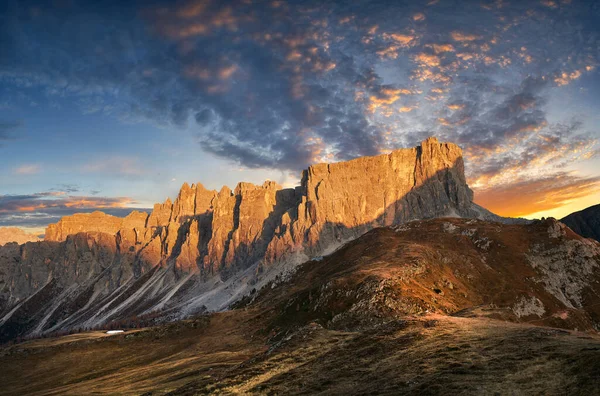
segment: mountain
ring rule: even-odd
[[[131,329],[120,335],[108,336],[103,332],[88,332],[62,337],[30,341],[0,348],[2,394],[116,394],[351,394],[597,394],[600,352],[600,243],[580,237],[554,218],[525,224],[506,224],[472,219],[440,218],[376,228],[327,255],[302,263],[293,274],[273,280],[267,286],[236,303],[230,310],[145,329]]]
[[[32,241],[39,241],[40,239],[37,235],[31,234],[24,231],[19,228],[13,227],[0,227],[0,246],[5,244],[14,242],[15,243],[21,244]]]
[[[233,192],[225,186],[219,192],[206,190],[201,184],[184,184],[175,201],[156,204],[150,214],[135,212],[122,219],[99,212],[69,216],[48,227],[44,243],[7,245],[0,250],[0,341],[26,335],[37,335],[68,329],[100,326],[106,322],[153,314],[173,321],[199,312],[225,309],[233,302],[279,276],[283,276],[308,259],[321,256],[374,228],[404,223],[413,220],[446,216],[503,220],[473,203],[473,194],[466,184],[461,148],[429,138],[415,148],[398,150],[389,154],[362,158],[340,163],[313,165],[303,172],[300,187],[283,189],[270,180],[259,186],[240,182]]]
[[[568,226],[574,231],[587,238],[592,238],[600,242],[600,204],[589,207],[581,211],[575,212],[561,219],[562,222]]]

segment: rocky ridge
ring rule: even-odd
[[[232,191],[224,186],[219,192],[205,189],[202,184],[183,185],[175,202],[168,199],[163,204],[156,204],[150,215],[134,212],[123,219],[96,212],[65,217],[58,223],[49,226],[46,232],[46,241],[64,241],[68,236],[81,232],[102,232],[120,236],[121,242],[131,244],[144,260],[151,262],[172,261],[182,270],[229,274],[231,268],[237,269],[246,267],[258,261],[269,264],[292,253],[304,253],[307,257],[317,254],[332,244],[353,238],[377,226],[385,226],[417,219],[445,216],[474,217],[494,216],[473,204],[473,194],[466,184],[461,149],[454,144],[440,143],[432,137],[416,148],[399,150],[386,155],[364,157],[341,163],[313,165],[303,172],[300,187],[284,189],[270,180],[259,186],[242,182]]]
[[[0,334],[4,339],[23,334],[38,334],[79,326],[89,327],[126,317],[162,312],[163,317],[174,319],[205,310],[220,310],[307,259],[320,256],[376,227],[405,223],[412,220],[445,216],[494,219],[498,217],[472,203],[473,194],[466,184],[461,148],[429,138],[418,147],[372,157],[364,157],[342,163],[313,165],[303,172],[300,187],[283,189],[271,180],[259,186],[240,182],[233,191],[226,187],[217,192],[205,189],[201,184],[184,184],[177,198],[156,205],[150,214],[135,212],[122,219],[100,213],[82,214],[66,217],[48,228],[46,242],[21,245],[9,244],[0,250]]]

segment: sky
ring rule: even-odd
[[[65,214],[101,210],[118,216],[175,197],[183,182],[201,182],[206,188],[234,187],[239,180],[260,183],[268,178],[286,186],[297,185],[301,170],[313,163],[339,161],[414,146],[430,135],[463,147],[468,183],[475,192],[475,201],[499,215],[524,217],[561,216],[600,202],[600,3],[593,1],[559,0],[523,1],[290,1],[75,1],[61,0],[40,2],[4,0],[0,6],[0,226],[15,226],[38,232]]]

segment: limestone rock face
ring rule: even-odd
[[[208,190],[200,183],[190,185],[184,183],[174,203],[169,198],[163,204],[156,204],[150,216],[134,212],[124,220],[97,212],[66,217],[47,229],[47,241],[61,241],[71,234],[91,231],[112,234],[118,233],[125,248],[135,252],[147,262],[166,267],[172,263],[185,272],[200,272],[206,275],[220,274],[224,278],[237,271],[258,263],[265,266],[284,259],[291,254],[317,255],[329,247],[360,235],[374,227],[390,225],[416,219],[444,216],[481,217],[482,210],[477,210],[472,202],[473,194],[466,184],[461,148],[453,144],[439,142],[434,138],[429,138],[418,147],[393,151],[389,154],[362,158],[340,163],[313,165],[303,172],[300,187],[285,190],[270,180],[259,186],[242,182],[232,191],[224,186],[219,192]]]
[[[40,309],[42,317],[59,306],[64,315],[53,324],[36,322],[36,329],[28,328],[31,333],[49,331],[60,324],[63,328],[84,322],[89,326],[133,315],[140,315],[168,309],[182,315],[209,309],[221,309],[290,266],[316,256],[320,256],[376,227],[403,223],[411,220],[441,217],[461,217],[502,219],[473,204],[473,193],[466,184],[461,148],[429,138],[417,147],[339,163],[313,165],[303,172],[300,187],[284,189],[270,180],[261,185],[240,182],[233,191],[225,186],[220,191],[208,190],[201,184],[183,185],[176,199],[155,205],[151,215],[135,212],[123,219],[98,212],[69,216],[48,227],[45,242],[38,247],[10,245],[0,252],[0,291],[4,290],[0,302],[0,318],[32,295],[52,295],[56,305]]]
[[[434,137],[426,140],[418,147],[393,151],[389,154],[362,158],[340,163],[313,165],[303,172],[300,186],[294,189],[283,189],[274,182],[267,181],[261,186],[240,182],[233,191],[224,186],[219,192],[207,190],[199,183],[190,185],[184,183],[174,203],[169,198],[163,204],[156,204],[147,219],[141,213],[133,213],[123,220],[97,212],[88,215],[80,214],[63,218],[58,224],[48,226],[47,240],[61,241],[71,234],[87,231],[102,232],[110,234],[120,233],[121,241],[127,241],[127,248],[138,252],[147,261],[166,266],[173,261],[182,269],[223,276],[257,263],[268,264],[284,259],[288,254],[301,252],[310,256],[316,255],[328,247],[358,236],[374,227],[390,225],[416,219],[444,216],[479,217],[483,213],[472,204],[473,194],[466,184],[461,148],[453,144],[439,142]]]
[[[478,213],[472,209],[473,194],[466,183],[461,149],[452,143],[439,143],[434,137],[424,141],[420,147],[395,151],[387,155],[360,158],[350,161],[332,164],[320,164],[309,167],[303,174],[298,206],[282,219],[279,235],[270,243],[268,258],[273,259],[282,256],[285,250],[303,248],[314,256],[329,245],[358,236],[375,227],[400,223],[412,220],[445,216],[478,217]]]
[[[143,230],[146,225],[147,214],[142,212],[134,211],[124,218],[112,216],[99,211],[88,214],[80,213],[63,217],[58,223],[49,225],[46,230],[45,235],[45,240],[50,241],[62,241],[66,240],[68,235],[72,235],[82,232],[97,232],[115,235],[120,229],[137,230]]]

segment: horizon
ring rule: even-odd
[[[181,184],[201,182],[207,189],[233,188],[240,180],[258,184],[270,179],[285,187],[298,184],[301,170],[316,162],[337,162],[415,146],[428,135],[463,148],[467,181],[475,194],[474,202],[501,216],[530,218],[561,217],[600,203],[600,118],[596,106],[600,102],[599,5],[592,1],[432,1],[416,4],[317,2],[179,1],[169,7],[162,1],[106,2],[20,2],[11,0],[0,6],[0,153],[3,165],[0,177],[0,227],[15,227],[36,233],[63,216],[98,210],[121,217],[133,210],[151,210],[154,203],[175,198]]]
[[[117,217],[124,217],[136,211],[140,212],[144,212],[149,215],[152,213],[153,207],[149,207],[145,208],[141,207],[136,207],[129,210],[119,213],[112,214],[105,210],[99,209],[92,209],[85,211],[78,211],[73,214],[89,214],[95,212],[100,212]],[[37,228],[15,227],[29,233],[37,235],[40,239],[44,237],[46,227],[42,228]],[[249,182],[242,181],[238,181],[234,186],[228,186],[224,185],[219,188],[211,188],[207,190],[219,192],[222,188],[226,187],[233,191],[237,185]],[[156,202],[155,204],[161,204],[169,200],[173,203],[176,199],[178,194],[172,197],[170,195],[160,202]],[[189,187],[199,183],[206,188],[202,182],[196,182],[192,183],[184,181],[179,190],[183,189],[186,184]],[[285,186],[279,186],[283,189],[300,186],[300,178],[298,178],[298,182],[294,184],[289,184]],[[529,220],[533,220],[542,218],[546,216],[530,216],[526,217],[521,217]],[[567,215],[581,211],[596,205],[596,204],[571,212],[567,213]],[[265,179],[263,183],[259,183],[255,185],[259,185],[273,180]],[[328,164],[343,162],[342,160],[337,162],[324,162]],[[427,139],[433,138],[438,139],[432,136]],[[439,142],[442,143],[452,143],[450,142]],[[476,203],[476,196],[473,201]],[[401,150],[403,149],[391,150],[394,151]],[[389,155],[387,154],[378,154],[381,155]],[[315,163],[308,166],[316,165]],[[560,218],[556,218],[560,220],[563,216]],[[548,216],[549,217],[555,217],[553,216]]]

